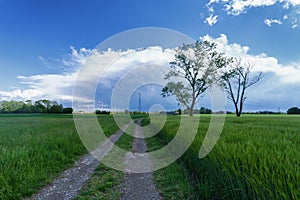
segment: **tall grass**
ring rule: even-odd
[[[153,172],[153,178],[155,182],[157,188],[164,200],[165,199],[195,199],[194,189],[192,184],[189,179],[188,172],[182,162],[175,162],[170,165],[164,168],[157,170]],[[147,144],[147,152],[151,152],[160,149],[165,145],[165,141],[163,141],[158,137],[150,137],[145,139]],[[144,118],[141,125],[145,126],[150,123],[150,118]]]
[[[197,181],[198,198],[205,199],[300,199],[300,132],[300,116],[296,117],[282,116],[245,116],[241,118],[236,118],[232,116],[228,116],[221,136],[217,144],[210,154],[202,160],[197,157],[210,120],[209,116],[201,116],[197,137],[191,146],[181,159],[192,173],[195,174]],[[180,118],[175,116],[169,116],[165,128],[157,135],[166,141],[170,141],[176,133],[179,123]],[[196,120],[196,118],[191,118],[191,120]]]
[[[43,186],[48,183],[66,168],[70,167],[79,156],[87,152],[77,134],[72,117],[72,115],[43,115],[31,114],[29,115],[0,115],[0,199],[20,199],[24,197],[29,196],[36,192]],[[109,116],[105,117],[100,117],[103,123],[108,125],[104,128],[107,133],[114,132],[117,128],[111,124],[112,118]]]

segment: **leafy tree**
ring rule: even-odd
[[[170,62],[170,71],[166,74],[165,79],[170,81],[166,85],[162,90],[162,96],[164,97],[172,95],[175,95],[178,103],[186,107],[189,111],[189,115],[192,116],[194,107],[197,102],[198,97],[202,94],[214,83],[216,83],[219,78],[219,71],[230,63],[231,59],[227,58],[224,54],[216,51],[216,44],[207,41],[199,42],[198,41],[192,44],[184,44],[176,49],[176,52],[174,61]]]
[[[110,113],[110,111],[108,111],[96,110],[95,113],[98,114],[109,115]]]
[[[63,106],[60,104],[61,105],[55,104],[51,106],[50,105],[49,112],[50,113],[62,113],[63,111]]]
[[[73,108],[69,107],[65,108],[63,108],[63,113],[68,114],[72,114],[73,112]]]
[[[254,76],[251,77],[251,71],[255,65],[252,63],[248,62],[242,63],[242,59],[235,58],[234,62],[230,65],[230,69],[223,73],[222,79],[229,98],[233,103],[235,107],[236,117],[240,117],[242,112],[244,103],[247,98],[246,95],[246,89],[252,86],[258,82],[262,79],[262,72],[259,73]]]
[[[52,102],[49,100],[44,99],[42,100],[41,101],[41,102],[44,106],[45,107],[47,112],[49,113],[51,106],[51,102],[53,105],[58,104],[56,102]]]
[[[193,110],[193,114],[212,114],[212,110],[208,108],[202,107],[199,109],[195,109]],[[183,111],[184,114],[188,114],[191,112],[187,109],[186,109],[184,110]]]
[[[180,116],[182,113],[182,109],[178,109],[177,111]]]
[[[1,102],[1,112],[4,113],[16,113],[21,112],[21,111],[23,107],[24,102],[20,101],[5,101]]]
[[[43,113],[47,112],[47,109],[44,105],[42,101],[43,100],[40,100],[36,101],[34,105],[35,105],[35,112],[39,113]]]
[[[35,112],[35,107],[32,103],[32,100],[26,100],[23,104],[22,110],[19,112],[24,113],[31,113]]]
[[[39,100],[37,101],[33,104],[31,100],[28,100],[24,102],[20,101],[4,101],[0,102],[0,113],[72,113],[74,109],[70,108],[63,108],[63,104],[59,104],[55,101],[52,101],[44,99],[43,100]]]
[[[211,114],[212,112],[212,110],[204,107],[201,107],[200,110],[200,114]]]
[[[291,107],[293,108],[289,108],[287,112],[287,114],[300,114],[300,109],[297,107]]]

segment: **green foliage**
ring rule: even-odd
[[[105,111],[100,110],[96,110],[95,113],[96,114],[109,115],[110,113],[110,111],[107,111],[103,110]]]
[[[24,102],[20,101],[4,101],[0,102],[0,113],[73,113],[69,110],[73,108],[68,108],[65,112],[62,104],[59,105],[56,101],[52,101],[43,99],[44,100],[39,100],[34,103],[34,105],[33,105],[31,100],[28,100]]]
[[[164,97],[172,95],[176,96],[178,102],[184,106],[190,111],[190,115],[193,115],[193,109],[199,96],[205,92],[212,84],[217,83],[220,78],[219,75],[221,71],[220,70],[228,65],[231,61],[231,59],[227,58],[224,54],[217,51],[216,48],[216,44],[207,41],[199,42],[198,41],[192,44],[184,44],[180,47],[176,49],[176,52],[174,61],[170,62],[170,71],[166,74],[165,79],[170,81],[166,85],[162,90],[162,96]]]
[[[63,113],[66,114],[72,114],[73,112],[73,108],[69,107],[65,108],[63,108]]]
[[[208,108],[202,107],[199,109],[195,109],[193,110],[193,114],[211,114],[212,112],[212,110]],[[182,112],[185,114],[189,114],[190,111],[186,109]]]
[[[23,107],[23,105],[24,103],[20,101],[3,101],[2,103],[1,101],[1,106],[0,108],[1,112],[6,113],[11,113],[20,111]]]
[[[194,175],[197,181],[198,199],[300,199],[300,186],[299,182],[300,178],[300,155],[299,116],[282,116],[276,115],[266,116],[258,115],[245,116],[241,118],[227,117],[221,137],[217,144],[207,157],[199,159],[198,154],[208,127],[210,119],[208,116],[201,117],[197,136],[192,145],[181,159],[187,167]],[[167,124],[158,135],[163,140],[167,142],[171,140],[176,133],[179,126],[180,118],[175,116],[168,116]],[[190,120],[197,120],[195,117]]]
[[[200,110],[200,114],[211,114],[212,112],[212,110],[207,108],[201,107]]]
[[[300,114],[300,109],[297,107],[291,107],[293,108],[289,108],[287,112],[287,114]]]
[[[60,105],[53,105],[50,107],[48,112],[51,113],[62,113],[63,111],[63,107],[60,103]]]

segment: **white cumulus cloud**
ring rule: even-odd
[[[265,1],[257,0],[210,0],[210,2],[206,6],[212,10],[213,10],[213,4],[219,4],[223,5],[224,9],[226,10],[227,14],[234,15],[241,15],[239,14],[244,13],[248,10],[247,9],[254,7],[261,7],[272,6],[279,3],[282,4],[284,8],[288,8],[290,6],[295,6],[300,5],[300,1],[298,0],[263,0]]]
[[[212,13],[210,16],[206,18],[205,23],[206,23],[211,26],[212,26],[218,22],[218,16],[217,15],[213,16]]]
[[[276,20],[273,19],[265,19],[264,22],[267,26],[271,27],[273,23],[274,24],[284,24],[279,20],[274,19]]]
[[[292,27],[293,29],[298,27],[298,19],[296,18],[294,18],[292,22]]]
[[[299,10],[300,4],[300,0],[267,0],[263,1],[259,0],[210,0],[206,5],[209,15],[205,20],[206,21],[203,22],[208,23],[208,19],[211,23],[212,21],[212,16],[214,16],[216,11],[220,16],[220,12],[224,12],[224,10],[227,15],[239,16],[240,14],[247,13],[249,9],[253,8],[264,7],[268,7],[276,5],[281,5],[283,9],[287,10],[288,13],[283,15],[283,20],[290,21],[288,22],[292,23],[292,28],[297,28],[298,24],[293,22],[292,19],[293,17],[299,18],[300,11]],[[274,23],[278,24],[282,24],[283,22],[279,20],[266,19],[265,22],[266,25],[270,26]],[[220,7],[221,5],[221,9],[219,10],[215,9]],[[292,20],[287,20],[290,19]]]

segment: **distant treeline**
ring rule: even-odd
[[[0,113],[63,113],[67,114],[73,112],[73,108],[69,107],[64,108],[62,104],[58,104],[56,101],[52,101],[44,99],[43,100],[39,100],[34,102],[32,100],[28,100],[24,102],[22,101],[4,101],[0,102]]]
[[[161,111],[160,114],[173,114],[175,115],[188,114],[191,112],[187,109],[181,110],[183,109],[179,109],[175,111]],[[212,114],[212,110],[204,107],[199,108],[201,109],[193,109],[193,114]]]
[[[102,110],[97,110],[96,109],[95,114],[110,115],[110,111]]]
[[[284,114],[284,112],[280,112],[266,111],[259,111],[257,112],[242,112],[245,114]],[[300,114],[300,109],[297,107],[291,107],[293,108],[289,108],[286,113],[289,114]],[[228,112],[226,113],[230,113],[232,112]]]
[[[242,112],[242,114],[284,114],[281,112],[267,111],[266,109],[266,111],[262,111],[250,112]],[[233,114],[236,112],[227,111],[227,114]]]
[[[291,107],[293,108],[289,108],[287,112],[287,114],[300,114],[300,109],[297,107]]]

